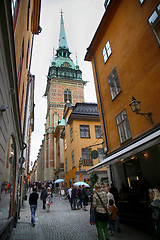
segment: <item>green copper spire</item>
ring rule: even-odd
[[[78,61],[77,54],[76,52],[76,69],[79,69]]]
[[[60,30],[59,45],[59,49],[62,48],[68,49],[68,47],[66,37],[64,26],[63,15],[62,9],[61,11],[61,17],[60,26]]]
[[[53,54],[52,61],[52,65],[55,65],[56,63],[54,51],[54,47],[53,49]]]

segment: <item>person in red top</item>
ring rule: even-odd
[[[111,234],[109,235],[114,236],[115,234],[115,229],[116,223],[117,213],[117,209],[115,205],[114,206],[114,202],[113,199],[110,199],[109,202],[109,209],[111,210],[112,214],[110,217],[109,224],[109,228],[111,232]]]

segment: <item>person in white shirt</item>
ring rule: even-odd
[[[114,197],[112,193],[110,193],[110,188],[105,185],[104,189],[107,194],[108,204],[109,206],[109,200],[112,199],[113,201],[114,206],[115,205],[115,201]]]
[[[72,185],[68,190],[69,198],[70,196],[69,200],[71,207],[72,210]]]

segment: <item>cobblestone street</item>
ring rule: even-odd
[[[77,240],[81,239],[82,240],[98,240],[97,234],[96,227],[89,224],[89,211],[78,210],[76,211],[71,210],[68,201],[61,198],[62,197],[57,197],[53,196],[53,202],[51,206],[50,213],[42,209],[42,203],[39,199],[36,215],[36,224],[34,228],[31,226],[30,219],[30,211],[28,201],[24,202],[24,207],[21,211],[21,218],[18,222],[16,228],[14,228],[10,237],[9,240],[17,240],[15,239],[24,240],[36,240],[34,239],[41,240]],[[156,239],[144,233],[127,226],[123,224],[121,224],[122,233],[118,233],[113,237],[109,238],[112,240],[153,240]]]

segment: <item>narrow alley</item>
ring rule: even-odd
[[[30,211],[29,207],[28,200],[24,202],[24,206],[21,210],[21,217],[17,224],[17,227],[13,229],[11,236],[8,240],[43,240],[95,240],[99,239],[98,238],[95,224],[94,226],[90,225],[89,221],[90,213],[90,206],[88,206],[88,211],[79,210],[75,211],[71,210],[70,205],[68,201],[54,194],[53,198],[53,202],[51,205],[50,213],[42,209],[42,202],[40,199],[38,202],[38,207],[36,213],[36,224],[33,228],[30,222]],[[118,233],[113,237],[109,238],[112,240],[155,240],[151,236],[123,224],[121,224],[122,233]]]

